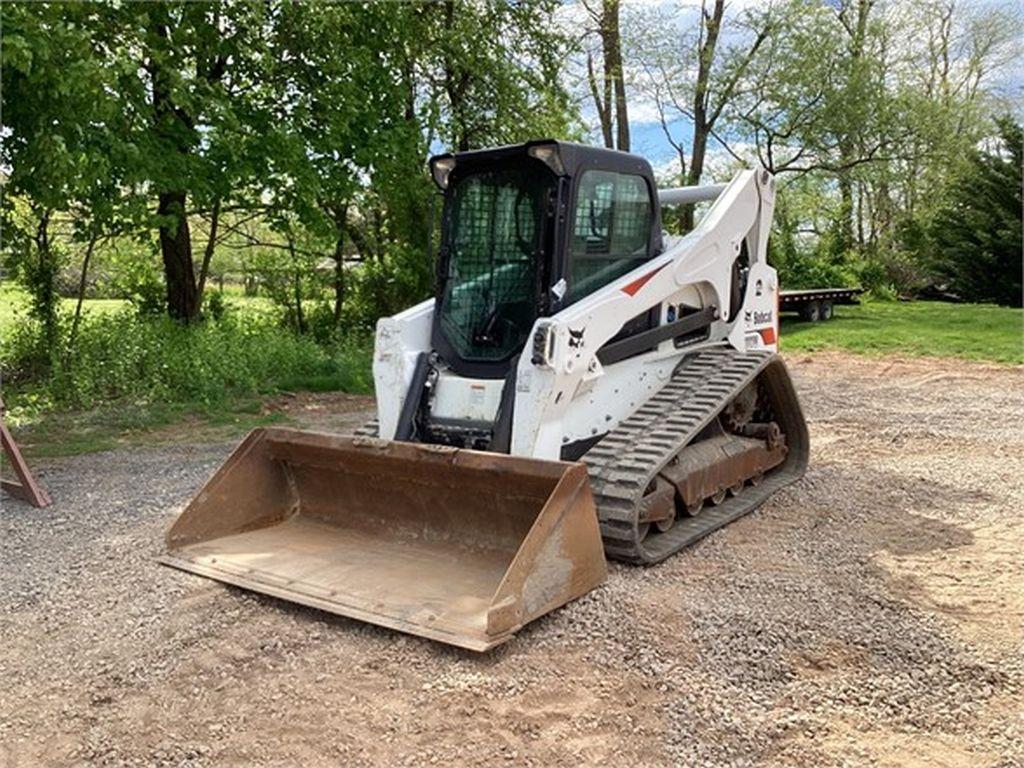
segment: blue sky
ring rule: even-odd
[[[675,159],[676,152],[666,138],[650,100],[630,87],[629,59],[627,54],[626,64],[627,92],[630,113],[631,151],[645,157],[657,168]],[[673,17],[671,23],[678,26],[680,37],[687,26],[699,24],[699,0],[623,0],[623,34],[628,34],[627,14],[637,12],[682,10]],[[1010,103],[1016,105],[1017,114],[1024,114],[1024,56],[1019,56],[1001,69],[991,84]],[[966,13],[999,9],[1020,15],[1024,13],[1024,4],[1017,0],[960,0],[958,7]],[[591,143],[600,144],[601,139],[592,102],[584,86],[576,90],[584,121],[594,129],[589,138]],[[578,3],[568,0],[560,13],[562,21],[571,28],[578,30],[581,24],[593,24]],[[692,125],[686,118],[672,122],[669,127],[675,140],[681,139],[688,149],[692,135]],[[726,8],[727,16],[741,13],[744,6],[764,4],[768,0],[730,0]],[[569,70],[575,69],[578,78],[583,69],[580,62],[569,62]],[[719,154],[722,150],[712,139],[709,145],[709,154]],[[724,26],[722,43],[728,40],[729,30]],[[906,7],[913,9],[915,0],[905,0]]]

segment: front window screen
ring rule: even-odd
[[[441,329],[461,359],[479,361],[502,360],[522,346],[536,318],[538,255],[543,234],[543,214],[552,181],[550,175],[530,165],[471,174],[458,180],[450,194],[446,215],[447,271],[440,313]]]
[[[591,169],[582,175],[576,205],[571,253],[570,282],[567,305],[590,294],[640,265],[647,259],[652,215],[649,193],[645,180],[639,176]]]

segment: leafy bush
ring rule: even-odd
[[[161,275],[152,260],[125,261],[120,271],[111,284],[113,296],[127,300],[134,306],[138,314],[149,317],[158,317],[166,313],[166,290]]]
[[[205,298],[205,309],[211,319],[215,321],[220,321],[224,319],[229,310],[222,291],[207,291]]]
[[[356,327],[368,332],[373,330],[379,317],[392,315],[422,301],[430,295],[434,275],[433,256],[411,247],[394,247],[381,258],[366,262],[351,271],[349,296],[346,304],[345,321],[346,327]]]
[[[308,337],[295,335],[270,318],[248,317],[241,323],[230,314],[193,326],[184,326],[166,318],[149,318],[130,311],[111,315],[86,316],[81,323],[73,350],[66,348],[67,334],[61,334],[61,348],[40,351],[39,326],[24,323],[2,341],[0,356],[7,384],[12,385],[11,406],[24,397],[55,407],[87,408],[109,402],[223,404],[235,397],[287,389],[370,391],[370,344],[366,338],[341,339],[323,347]],[[49,369],[45,374],[39,357],[48,357]]]

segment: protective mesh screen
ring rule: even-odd
[[[645,262],[652,221],[652,211],[647,185],[643,177],[606,171],[590,170],[582,175],[576,205],[571,253],[570,280],[567,303],[572,303],[588,295]]]
[[[449,258],[440,316],[442,332],[462,359],[481,361],[502,359],[523,345],[536,317],[536,255],[541,239],[546,196],[551,184],[550,177],[529,166],[476,173],[459,179],[451,194],[446,220],[446,230]]]

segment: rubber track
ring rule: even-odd
[[[680,516],[669,530],[663,533],[652,532],[644,541],[640,541],[637,521],[640,501],[649,485],[661,469],[695,437],[739,392],[777,358],[773,353],[742,353],[730,348],[717,348],[700,352],[682,362],[668,384],[631,416],[623,421],[582,458],[588,467],[607,556],[636,564],[656,563],[754,509],[775,491],[802,476],[804,460],[788,461],[766,476],[759,486],[746,486],[740,494],[716,506],[707,506],[694,517]]]

